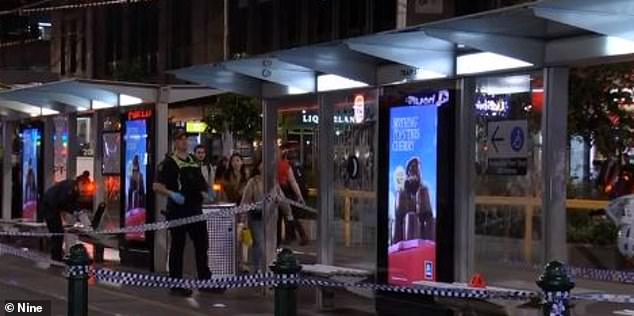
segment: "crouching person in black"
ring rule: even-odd
[[[46,222],[47,227],[50,233],[64,233],[62,221],[62,212],[73,214],[80,210],[80,193],[79,182],[82,181],[82,176],[74,180],[66,180],[58,182],[47,190],[44,194],[42,200],[42,208],[43,216]],[[51,260],[60,261],[63,259],[63,246],[64,238],[62,234],[51,238]]]
[[[183,132],[177,132],[174,137],[174,152],[166,156],[159,166],[158,175],[158,183],[153,184],[153,189],[158,193],[168,197],[167,208],[167,220],[173,220],[202,214],[203,194],[209,193],[210,189],[201,172],[200,166],[187,151],[187,135]],[[169,273],[170,277],[182,278],[183,270],[183,254],[187,234],[192,241],[194,246],[198,279],[208,279],[212,276],[207,263],[208,235],[205,221],[170,228]],[[169,293],[180,296],[190,296],[193,291],[183,288],[172,288]],[[200,289],[207,292],[222,292],[221,290],[207,289]]]

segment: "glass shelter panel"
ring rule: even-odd
[[[568,158],[567,179],[567,243],[568,259],[571,265],[587,268],[628,271],[634,271],[634,202],[630,195],[634,193],[634,139],[632,113],[634,98],[632,91],[634,84],[634,68],[631,63],[622,63],[578,68],[571,69],[568,116]]]
[[[319,108],[315,97],[284,100],[278,107],[278,135],[277,144],[280,149],[278,160],[278,167],[282,164],[282,160],[286,160],[285,166],[290,167],[299,188],[299,193],[309,208],[318,209],[318,197],[319,166],[318,157],[319,117]],[[283,210],[279,213],[278,228],[278,243],[279,243],[305,254],[305,256],[299,259],[313,261],[317,251],[317,214],[293,206],[290,214],[286,214]],[[297,201],[299,197],[288,181],[288,168],[283,171],[278,169],[278,179],[286,197]]]
[[[326,106],[333,107],[334,134],[334,166],[333,170],[334,202],[330,231],[334,234],[334,265],[362,269],[371,271],[375,270],[376,254],[377,197],[376,186],[376,168],[378,125],[378,98],[376,90],[364,90],[335,93],[326,98]]]
[[[475,265],[476,271],[483,273],[490,282],[502,282],[513,279],[534,280],[534,274],[529,273],[522,275],[519,271],[523,263],[541,263],[543,246],[542,229],[542,169],[542,142],[541,119],[544,106],[543,78],[540,73],[481,78],[476,79],[475,99],[473,104],[476,122],[476,160],[475,164],[476,172],[475,192],[476,196],[476,220]]]

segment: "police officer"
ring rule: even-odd
[[[85,176],[81,176],[76,179],[60,181],[47,190],[44,194],[42,200],[42,212],[49,232],[54,233],[64,233],[61,216],[63,212],[73,214],[80,210],[80,185],[86,181]],[[61,261],[63,256],[63,245],[64,237],[60,235],[51,237],[51,256],[52,260]]]
[[[180,131],[174,134],[174,152],[166,156],[159,166],[158,175],[158,183],[153,184],[153,189],[158,193],[168,197],[166,217],[169,221],[202,214],[203,193],[208,193],[210,189],[203,176],[199,164],[188,152],[187,133]],[[169,255],[169,273],[171,277],[182,278],[183,264],[183,258],[186,236],[188,234],[194,245],[198,279],[209,279],[211,274],[207,264],[208,235],[205,221],[191,224],[170,228],[171,241]],[[191,290],[183,288],[171,288],[170,293],[174,295],[187,297],[193,294]],[[209,292],[219,292],[210,289]]]

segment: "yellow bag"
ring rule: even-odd
[[[241,234],[241,239],[242,243],[248,247],[251,247],[253,243],[253,240],[251,230],[248,228],[246,227],[242,229]]]

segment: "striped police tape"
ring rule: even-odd
[[[39,263],[43,263],[55,266],[66,267],[66,263],[58,261],[55,261],[49,258],[30,251],[21,249],[4,244],[0,242],[0,255],[6,254],[31,260]]]
[[[552,306],[550,310],[549,316],[565,316],[570,314],[566,313],[567,307],[570,300],[570,292],[546,292],[543,296],[543,303],[548,304]]]
[[[569,276],[576,278],[616,283],[634,284],[634,271],[627,271],[603,269],[590,268],[570,266],[564,266]],[[539,265],[525,262],[509,261],[508,260],[503,262],[505,264],[512,267],[523,269],[529,269],[535,271],[541,271],[542,267]]]
[[[69,267],[69,275],[90,274],[98,280],[125,285],[151,287],[217,288],[258,287],[264,284],[274,286],[286,284],[290,285],[347,288],[361,288],[378,291],[460,298],[520,300],[529,300],[539,298],[540,294],[536,292],[519,290],[505,291],[482,289],[438,287],[417,285],[411,286],[400,286],[361,282],[345,282],[332,280],[324,278],[303,276],[299,274],[281,274],[265,273],[215,278],[203,280],[189,279],[180,279],[159,275],[116,271],[105,269],[92,269],[88,267],[78,266],[80,267]]]
[[[208,213],[193,216],[180,219],[144,224],[113,229],[108,229],[99,231],[85,230],[78,230],[76,231],[70,230],[64,233],[36,232],[0,231],[0,236],[25,237],[45,237],[62,236],[68,234],[95,235],[110,235],[145,232],[162,230],[186,225],[208,220],[215,217],[227,217],[247,213],[255,210],[261,208],[263,204],[271,202],[278,202],[286,200],[276,196],[268,195],[261,201],[225,209],[213,209]]]
[[[570,275],[578,278],[609,282],[634,284],[634,271],[625,271],[602,269],[598,269],[579,267],[574,267],[568,266],[567,270]]]
[[[583,294],[573,295],[570,297],[574,300],[592,301],[599,302],[605,302],[625,304],[634,304],[634,296],[630,295],[623,295],[604,293],[593,293],[589,294]]]
[[[394,292],[408,294],[416,294],[443,297],[480,299],[525,300],[535,299],[542,297],[539,293],[530,291],[518,290],[507,291],[457,287],[438,287],[423,285],[400,286],[365,282],[345,282],[316,277],[305,277],[300,280],[299,284],[303,286],[333,287],[338,288],[360,288],[385,292]]]
[[[98,281],[107,283],[141,287],[171,288],[175,287],[196,288],[222,288],[271,287],[287,284],[308,287],[361,288],[376,291],[467,299],[533,300],[538,299],[557,304],[563,309],[567,300],[584,300],[617,303],[634,303],[634,296],[610,294],[587,294],[570,296],[569,293],[562,293],[556,292],[543,294],[531,291],[519,290],[511,290],[507,291],[499,290],[441,286],[440,287],[421,285],[401,286],[363,282],[345,282],[319,277],[313,277],[300,274],[285,275],[268,272],[256,274],[220,277],[203,280],[173,278],[168,276],[152,274],[127,272],[87,266],[67,266],[67,274],[71,276],[86,275],[95,277]],[[0,254],[8,254],[39,262],[51,263],[57,266],[66,266],[65,263],[54,261],[39,255],[0,243]]]

